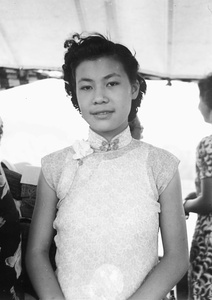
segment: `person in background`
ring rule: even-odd
[[[137,115],[136,116],[132,121],[128,122],[129,124],[130,131],[132,136],[134,139],[138,139],[139,140],[143,138],[143,133],[142,135],[144,128],[141,124],[139,119]]]
[[[1,144],[1,140],[3,135],[3,122],[0,116],[0,142]]]
[[[64,44],[67,50],[63,67],[66,92],[71,96],[72,103],[89,125],[88,140],[77,141],[71,146],[45,156],[42,160],[42,168],[37,189],[37,197],[30,230],[26,261],[28,273],[40,299],[45,300],[55,299],[60,300],[93,300],[108,299],[121,300],[130,299],[161,300],[183,276],[187,270],[188,262],[188,251],[186,225],[182,202],[181,187],[178,169],[179,160],[170,152],[132,138],[128,124],[135,118],[144,93],[144,80],[138,76],[139,65],[134,55],[123,45],[114,43],[100,34],[93,34],[86,36],[76,34]],[[56,231],[56,272],[54,272],[49,259],[49,250],[55,229]],[[160,228],[164,249],[164,254],[159,263],[158,254],[158,232]]]
[[[0,163],[0,300],[16,300],[23,299],[23,292],[21,289],[21,284],[19,280],[21,273],[21,235],[20,228],[19,213],[17,209],[8,185],[8,184],[2,167]],[[0,143],[3,135],[3,122],[0,117]]]
[[[141,124],[137,114],[138,110],[138,107],[140,107],[142,99],[143,99],[143,94],[146,94],[147,87],[146,82],[139,72],[137,75],[137,76],[140,86],[140,91],[142,91],[142,94],[140,98],[140,102],[137,101],[137,103],[133,104],[134,109],[131,109],[130,113],[128,117],[128,123],[131,134],[134,139],[138,139],[139,140],[143,138],[143,135],[142,135],[144,128]]]
[[[189,216],[189,213],[197,213],[197,219],[190,252],[190,265],[188,273],[188,279],[189,299],[199,300],[206,299],[212,299],[212,135],[203,138],[198,145],[196,151],[196,178],[195,182],[196,186],[196,193],[190,193],[186,198],[184,204],[185,213]],[[212,124],[212,73],[198,82],[200,102],[199,100],[199,109],[203,117],[205,122]]]

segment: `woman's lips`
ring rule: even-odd
[[[114,112],[112,111],[100,111],[92,113],[95,117],[100,118],[105,118],[109,116]]]

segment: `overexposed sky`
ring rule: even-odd
[[[139,115],[145,128],[144,131],[144,137],[148,142],[163,146],[168,145],[172,148],[178,148],[185,150],[195,147],[198,142],[205,134],[209,134],[211,129],[211,125],[205,123],[198,109],[199,97],[199,91],[196,83],[188,83],[177,81],[172,81],[172,86],[167,86],[167,81],[148,81],[147,85],[147,93],[142,103],[139,111]]]

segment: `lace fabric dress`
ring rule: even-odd
[[[79,161],[72,158],[74,154],[73,148],[69,147],[51,154],[42,159],[42,169],[47,182],[56,192],[59,200],[57,214],[54,224],[57,234],[55,238],[57,249],[56,256],[57,276],[66,300],[120,300],[127,299],[135,292],[158,262],[158,237],[160,205],[158,201],[160,195],[166,187],[176,172],[179,161],[175,156],[166,151],[137,140],[132,139],[129,128],[128,128],[113,139],[110,144],[100,136],[90,130],[88,140],[94,152]]]
[[[189,290],[189,299],[199,300],[206,299],[212,299],[212,214],[204,215],[198,215],[192,242],[190,253],[190,265],[188,274]],[[201,194],[201,179],[205,178],[212,177],[212,136],[209,136],[202,139],[197,147],[196,154],[196,185],[197,195]]]

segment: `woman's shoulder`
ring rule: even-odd
[[[197,145],[196,152],[197,158],[203,158],[207,156],[207,155],[211,155],[212,151],[212,135],[208,135],[210,136],[206,136],[200,140],[199,144]]]
[[[142,147],[142,151],[145,150],[148,154],[148,156],[152,159],[161,160],[169,158],[173,158],[171,159],[178,161],[178,158],[172,153],[168,150],[154,145],[150,143],[143,141],[138,141],[140,144],[141,149]]]
[[[61,162],[65,161],[68,155],[72,155],[71,156],[74,154],[73,147],[71,146],[64,148],[50,153],[46,155],[42,158],[42,163],[49,163],[54,164],[52,163],[61,164]]]
[[[50,186],[51,188],[56,189],[57,186],[61,175],[66,165],[70,165],[67,163],[73,160],[72,159],[74,152],[72,146],[71,146],[58,150],[49,154],[45,156],[41,159],[41,163],[42,171],[46,180]]]
[[[149,171],[150,178],[154,178],[154,181],[157,187],[159,195],[161,194],[168,184],[173,177],[176,172],[177,171],[180,160],[173,154],[169,151],[163,148],[158,147],[146,142],[142,141],[140,141],[140,145],[141,149],[140,152],[146,152],[146,164],[147,168]]]
[[[212,146],[212,135],[208,135],[208,136],[203,137],[200,141],[198,145],[198,146],[203,145],[207,145],[211,144]]]

